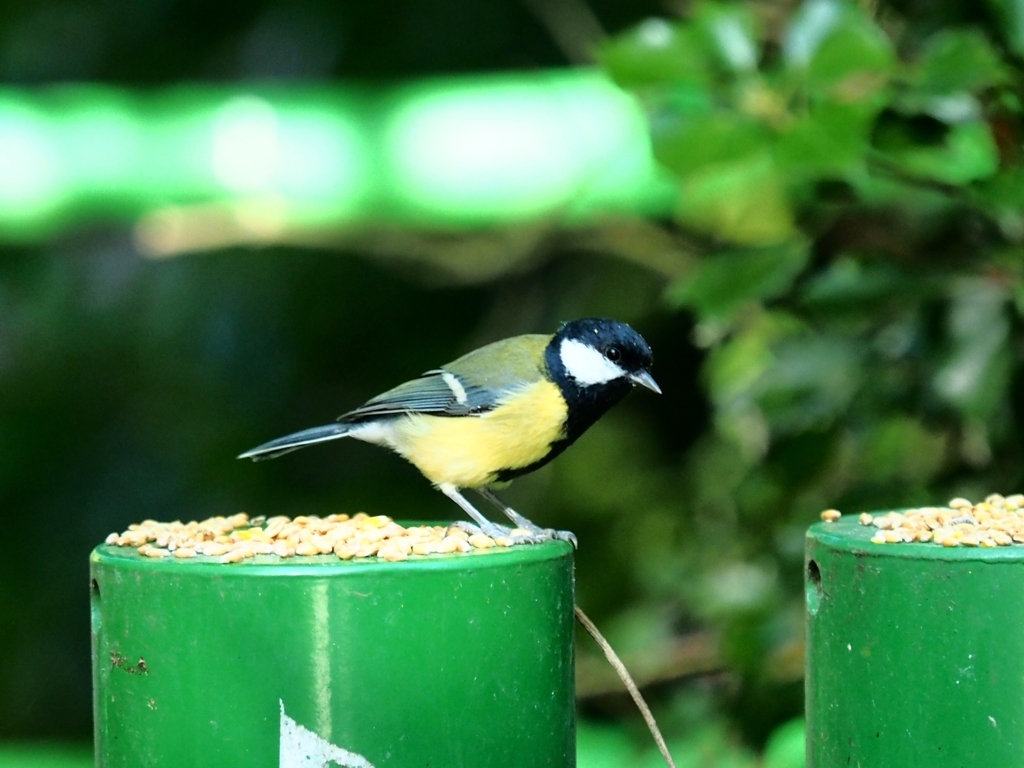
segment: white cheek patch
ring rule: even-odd
[[[627,372],[623,368],[606,358],[601,352],[579,341],[571,339],[564,339],[559,349],[559,356],[568,374],[580,384],[586,386],[605,383],[626,376]]]

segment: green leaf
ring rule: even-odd
[[[759,156],[708,166],[686,176],[681,180],[682,186],[675,216],[681,223],[724,241],[745,245],[769,245],[781,243],[793,237],[796,233],[793,218],[783,181],[769,154],[766,152]]]
[[[834,32],[841,23],[846,7],[836,0],[807,0],[793,15],[785,32],[783,42],[783,55],[785,63],[791,68],[804,69],[809,65],[825,38]]]
[[[774,363],[775,357],[772,350],[780,341],[798,333],[803,327],[793,317],[777,311],[761,313],[752,323],[747,324],[729,340],[711,352],[703,373],[712,399],[719,405],[745,398],[756,383]]]
[[[1024,168],[1016,167],[1011,167],[997,175],[984,184],[977,187],[976,192],[978,199],[992,206],[994,210],[1003,209],[1016,210],[1024,213]]]
[[[716,63],[724,72],[745,73],[756,71],[761,52],[756,20],[748,4],[707,2],[697,6],[693,16],[693,25],[704,40],[705,47],[713,56]]]
[[[653,86],[710,86],[717,77],[755,71],[760,54],[755,21],[749,9],[741,4],[706,3],[697,8],[691,21],[683,23],[651,18],[605,44],[599,54],[599,60],[618,83],[624,87],[641,89]]]
[[[916,178],[932,180],[952,185],[964,185],[977,180],[989,178],[997,172],[999,164],[999,152],[988,125],[981,121],[972,121],[951,126],[940,143],[928,145],[932,142],[915,144],[915,137],[908,131],[901,133],[897,130],[885,135],[876,134],[876,140],[884,151],[886,145],[892,148],[883,154],[900,173]]]
[[[892,264],[886,261],[860,261],[851,257],[841,257],[824,269],[817,272],[803,284],[800,298],[803,305],[832,315],[836,310],[866,313],[878,312],[882,305],[897,297],[907,298],[913,296],[916,300],[915,291],[925,281],[908,279]]]
[[[700,36],[690,26],[652,17],[629,31],[610,40],[599,52],[599,60],[617,83],[625,88],[640,88],[652,86],[690,85],[703,86],[710,83],[712,76],[712,66]]]
[[[986,0],[986,4],[989,8],[991,13],[998,19],[998,23],[992,26],[1000,33],[1009,49],[1019,56],[1024,54],[1024,6],[1017,0]]]
[[[890,41],[881,29],[857,6],[836,0],[809,0],[795,16],[785,36],[784,57],[791,69],[804,72],[811,93],[849,102],[866,100],[886,83],[895,66],[895,55]]]
[[[781,725],[771,734],[765,747],[763,759],[763,768],[806,768],[806,728],[804,719],[800,718]]]
[[[964,278],[954,285],[948,321],[951,348],[945,362],[936,373],[933,382],[936,393],[970,419],[983,421],[992,415],[1005,395],[1009,381],[1011,363],[1009,345],[1010,328],[1008,312],[1009,292],[1006,287],[994,281],[980,278]]]
[[[683,175],[696,171],[706,166],[721,163],[727,163],[761,153],[770,143],[771,137],[763,126],[733,113],[721,112],[694,116],[677,115],[674,119],[667,118],[652,124],[652,140],[656,158],[676,174]]]
[[[1024,168],[1010,167],[995,176],[984,184],[973,189],[975,198],[979,205],[991,218],[995,220],[1008,238],[1019,243],[1024,237]]]
[[[813,59],[808,69],[810,89],[814,92],[826,93],[845,102],[865,100],[886,82],[894,64],[894,58],[888,40],[875,28],[857,24],[841,28],[825,40]]]
[[[873,105],[855,105],[824,102],[813,106],[779,136],[775,150],[775,159],[793,180],[812,178],[842,178],[862,168],[876,110]]]
[[[942,31],[929,39],[912,79],[912,85],[926,93],[939,95],[961,92],[977,92],[1007,82],[1008,72],[998,54],[980,31],[974,30],[952,29]]]
[[[775,366],[776,358],[773,350],[780,342],[801,332],[804,328],[795,318],[782,312],[770,311],[756,314],[752,322],[747,322],[728,340],[711,351],[703,371],[708,390],[715,407],[714,421],[716,432],[725,439],[725,443],[738,449],[741,457],[756,464],[765,453],[769,443],[769,427],[759,406],[755,401],[756,385]]]
[[[755,755],[737,738],[731,736],[725,728],[716,725],[704,725],[698,730],[687,733],[685,737],[668,739],[668,747],[678,768],[756,768],[758,761]],[[656,749],[648,747],[642,757],[636,764],[636,768],[664,768],[665,760]]]
[[[673,304],[690,308],[703,318],[728,317],[751,301],[768,299],[785,293],[806,265],[809,257],[809,249],[805,242],[797,241],[770,247],[729,252],[701,259],[695,268],[669,289],[668,298]]]
[[[844,413],[862,382],[861,358],[864,352],[853,339],[820,332],[813,335],[790,338],[773,347],[773,361],[752,388],[757,402],[773,434],[785,434],[828,426]]]
[[[618,768],[632,764],[635,758],[634,748],[628,733],[622,728],[591,723],[581,719],[577,725],[577,765],[581,768]]]
[[[926,429],[918,420],[907,416],[895,416],[874,424],[863,436],[859,452],[859,472],[866,479],[877,482],[890,482],[896,480],[907,483],[923,483],[929,481],[942,469],[946,445],[946,436]]]

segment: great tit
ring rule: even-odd
[[[647,342],[628,325],[613,320],[589,318],[564,323],[554,335],[521,335],[492,343],[381,394],[329,424],[275,439],[241,454],[238,458],[269,459],[315,443],[349,437],[390,448],[414,464],[435,487],[458,504],[477,525],[462,523],[458,526],[495,536],[508,536],[512,529],[489,522],[459,491],[471,487],[502,511],[517,527],[530,533],[511,537],[515,542],[537,542],[556,537],[577,544],[572,533],[542,529],[499,500],[487,487],[533,471],[555,458],[636,385],[662,392],[649,372],[653,355]]]

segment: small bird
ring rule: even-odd
[[[453,500],[477,524],[455,523],[464,530],[511,538],[516,543],[535,543],[554,538],[577,544],[573,533],[540,528],[498,499],[489,488],[544,466],[573,443],[600,417],[637,385],[662,393],[650,372],[652,351],[642,336],[624,323],[608,319],[587,318],[564,323],[554,335],[529,334],[494,342],[381,394],[340,417],[336,423],[304,430],[266,443],[241,454],[238,458],[270,459],[312,444],[348,437],[390,448],[416,466],[436,488]],[[513,529],[492,523],[461,494],[461,489],[473,489],[528,534],[511,535]]]

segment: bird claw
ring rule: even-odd
[[[546,541],[557,540],[564,541],[571,544],[574,549],[578,549],[578,540],[574,533],[568,531],[535,527],[534,529],[521,528],[513,529],[513,534],[516,531],[524,531],[524,533],[512,536],[514,542],[518,539],[523,539],[525,543],[542,543]]]
[[[446,530],[445,535],[455,528],[470,535],[483,534],[495,539],[502,537],[509,539],[512,544],[540,544],[548,541],[557,540],[564,541],[571,544],[574,549],[578,548],[577,537],[572,532],[553,529],[543,529],[538,527],[534,529],[514,528],[491,523],[486,528],[467,521],[459,520],[451,523]]]
[[[573,532],[565,530],[546,529],[544,533],[550,533],[552,539],[563,541],[571,544],[574,550],[578,549],[578,542],[577,538]]]
[[[559,540],[567,542],[571,544],[574,550],[578,549],[578,541],[576,536],[572,531],[559,530],[555,532],[555,538]]]
[[[476,488],[478,493],[504,513],[516,526],[512,531],[514,543],[541,543],[552,540],[558,540],[570,543],[574,549],[578,548],[577,539],[573,532],[541,528],[517,512],[499,499],[487,488]]]

